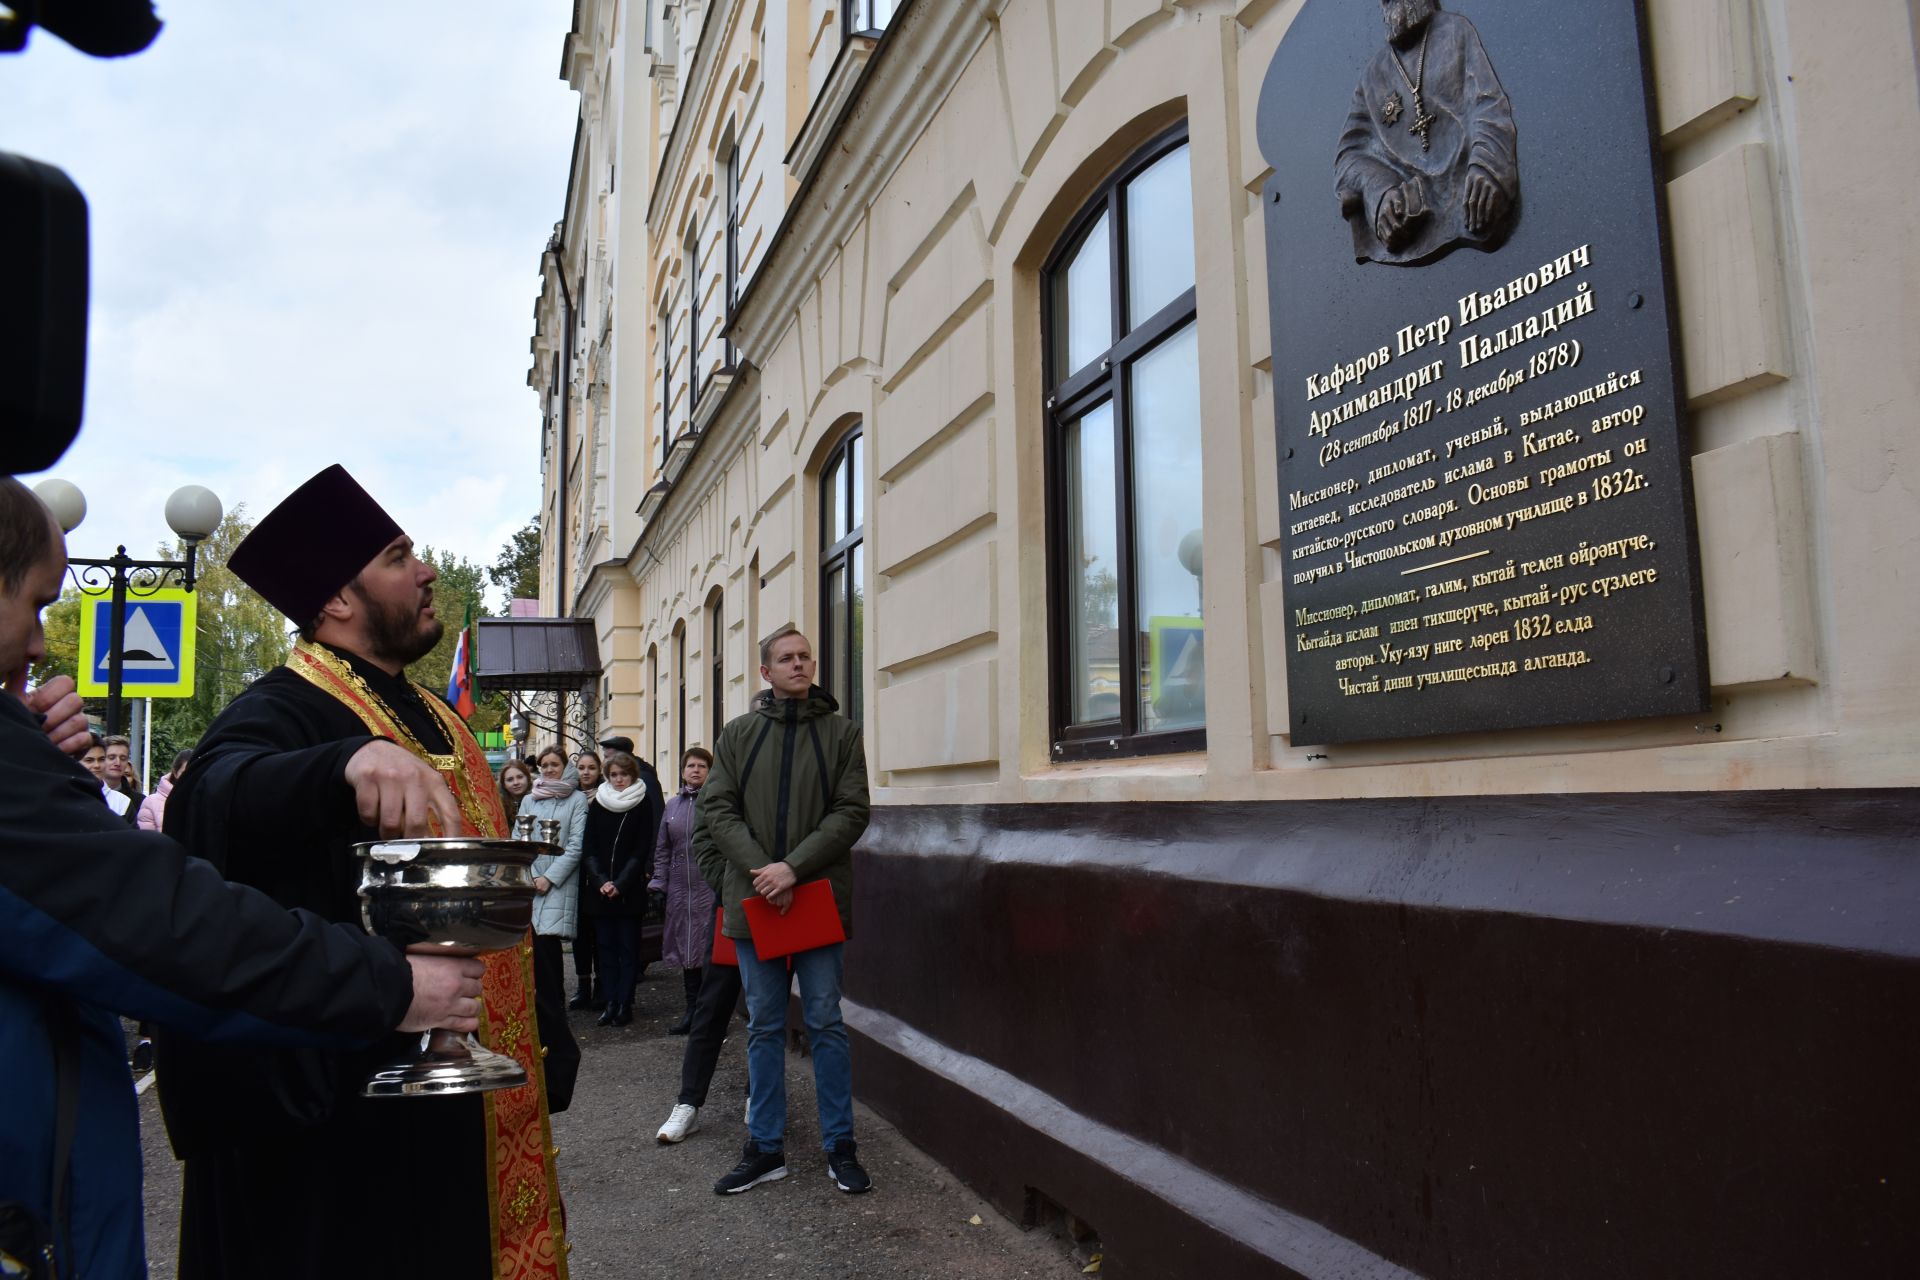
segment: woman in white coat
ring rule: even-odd
[[[588,804],[570,773],[568,757],[558,746],[548,746],[537,759],[540,776],[519,807],[519,816],[559,822],[559,831],[552,841],[561,852],[536,859],[532,866],[536,896],[533,908],[535,999],[566,1009],[562,941],[576,935],[579,873]],[[535,838],[541,838],[541,831],[536,827]]]

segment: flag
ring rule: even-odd
[[[463,719],[470,719],[475,709],[472,687],[471,659],[473,630],[473,608],[469,600],[452,662],[446,700]]]

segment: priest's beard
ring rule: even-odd
[[[1417,34],[1438,8],[1437,0],[1385,0],[1383,7],[1389,38],[1393,42],[1398,44]]]
[[[419,615],[420,605],[395,605],[375,600],[355,590],[366,612],[366,642],[372,651],[371,656],[406,666],[430,653],[443,635],[443,624],[437,619],[422,620]]]

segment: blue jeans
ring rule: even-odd
[[[843,942],[769,961],[758,960],[750,940],[735,940],[749,1016],[748,1055],[750,1082],[749,1136],[763,1153],[783,1149],[787,1115],[784,1075],[785,1057],[784,1037],[789,986],[788,959],[797,977],[812,1061],[823,1148],[830,1153],[838,1142],[853,1138],[850,1052],[840,1007],[844,946]]]

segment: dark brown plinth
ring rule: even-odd
[[[1023,1212],[1029,1187],[1093,1225],[1107,1244],[1106,1275],[1543,1277],[1907,1275],[1920,1247],[1920,792],[1881,791],[1483,798],[1244,805],[892,807],[879,810],[861,852],[848,985],[860,1096],[1013,1215]]]

